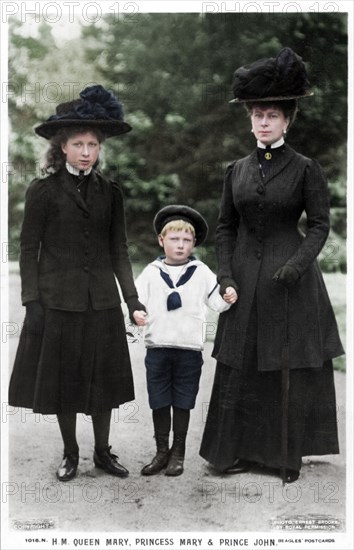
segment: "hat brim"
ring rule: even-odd
[[[63,119],[61,120],[52,120],[41,124],[34,129],[38,135],[46,139],[51,139],[57,132],[59,130],[66,127],[71,127],[99,129],[104,134],[106,138],[117,136],[128,132],[132,130],[132,127],[127,123],[123,121],[111,120],[103,120],[69,119]]]
[[[314,95],[314,92],[313,92],[308,91],[303,94],[299,95],[281,96],[268,97],[262,98],[254,98],[246,99],[236,98],[232,100],[229,101],[229,103],[239,103],[254,102],[252,103],[264,102],[288,100],[310,97]]]
[[[184,220],[191,224],[195,230],[196,246],[199,246],[206,238],[208,234],[208,224],[202,215],[197,211],[192,208],[185,205],[168,205],[160,210],[156,215],[153,221],[153,226],[157,235],[160,235],[165,225],[171,221],[178,220]]]

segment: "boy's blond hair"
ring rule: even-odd
[[[168,231],[185,231],[191,233],[194,238],[195,238],[195,230],[193,226],[188,222],[184,220],[173,220],[169,222],[163,227],[163,228],[161,232],[161,236],[164,237]]]

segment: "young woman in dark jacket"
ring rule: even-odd
[[[29,408],[35,412],[57,415],[64,446],[64,458],[57,471],[59,481],[67,481],[76,475],[79,458],[79,448],[76,438],[76,414],[81,412],[92,416],[95,441],[94,461],[96,466],[113,475],[126,476],[128,471],[110,451],[109,440],[111,410],[126,402],[134,399],[134,389],[125,326],[117,280],[130,312],[145,308],[139,303],[128,253],[122,190],[118,184],[103,177],[96,169],[101,143],[104,139],[128,132],[132,128],[124,121],[121,105],[116,97],[101,86],[91,86],[82,91],[79,99],[59,105],[54,115],[35,129],[37,134],[52,141],[46,157],[47,178],[33,180],[27,191],[21,238],[20,271],[22,287],[22,302],[26,309],[24,327],[21,335],[9,388],[10,405]]]
[[[257,148],[248,156],[230,164],[226,171],[216,235],[216,248],[218,263],[218,279],[225,296],[234,294],[234,305],[220,316],[213,354],[217,361],[216,374],[200,454],[219,470],[230,474],[248,471],[255,463],[280,471],[284,482],[294,482],[299,476],[302,456],[338,453],[336,410],[332,360],[343,352],[334,315],[316,258],[325,244],[329,230],[329,197],[325,175],[317,162],[298,153],[285,143],[284,137],[296,114],[297,98],[311,95],[303,61],[289,48],[285,48],[274,58],[261,60],[236,70],[234,84],[235,103],[245,102],[251,118],[252,130],[257,141]],[[306,235],[301,234],[297,223],[304,212],[307,217]]]

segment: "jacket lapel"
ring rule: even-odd
[[[95,195],[97,194],[99,187],[99,180],[95,171],[92,171],[90,177],[88,184],[86,199],[86,210],[91,208],[95,201]]]
[[[83,210],[87,212],[91,207],[95,200],[95,196],[98,191],[99,187],[99,180],[96,173],[92,170],[88,184],[87,192],[86,201],[83,199],[82,195],[78,192],[74,183],[68,172],[64,168],[61,172],[59,176],[60,183],[65,193]]]
[[[290,162],[294,155],[294,151],[289,146],[285,145],[283,154],[276,155],[272,163],[269,173],[262,178],[261,175],[257,153],[257,149],[253,151],[250,156],[250,165],[252,168],[252,172],[258,170],[259,178],[263,183],[265,185],[269,183],[269,181],[276,177]]]
[[[76,188],[74,182],[65,168],[59,173],[59,180],[63,190],[83,211],[88,211],[88,207],[86,203]]]
[[[294,151],[289,147],[285,145],[283,153],[275,156],[270,172],[267,178],[266,177],[266,182],[268,182],[282,172],[292,159],[294,155]]]

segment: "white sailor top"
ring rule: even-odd
[[[139,295],[139,299],[147,308],[148,321],[144,331],[145,344],[147,348],[160,347],[170,347],[197,350],[201,351],[203,348],[206,319],[207,307],[220,313],[229,309],[230,305],[223,300],[219,293],[219,286],[216,280],[216,276],[207,265],[191,256],[189,263],[179,266],[166,266],[163,256],[158,258],[147,266],[138,277],[135,282]]]

